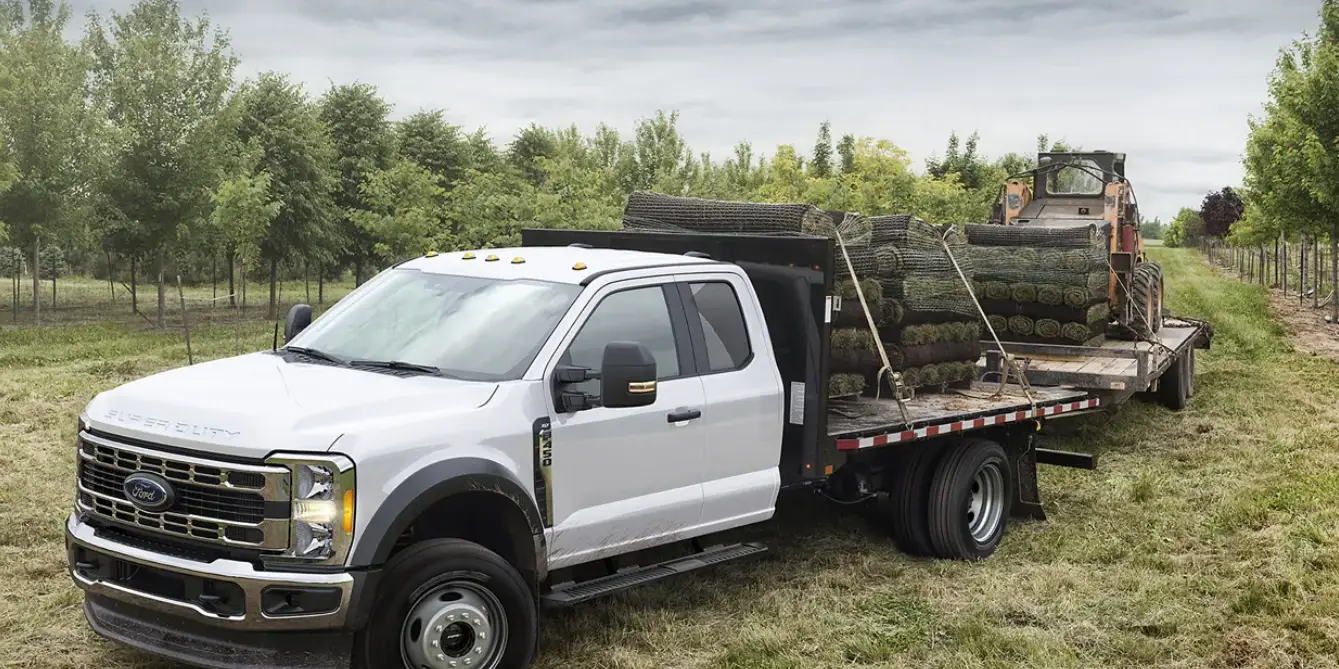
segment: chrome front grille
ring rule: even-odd
[[[265,550],[284,550],[289,545],[289,524],[290,474],[287,468],[226,463],[161,452],[124,444],[86,432],[80,434],[78,471],[79,505],[81,509],[115,523],[212,543]],[[145,511],[131,503],[123,488],[125,477],[138,472],[157,474],[168,480],[176,491],[177,499],[171,508],[160,512]]]

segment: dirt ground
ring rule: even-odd
[[[1313,298],[1309,296],[1300,301],[1296,294],[1285,295],[1276,288],[1270,288],[1269,293],[1270,306],[1278,322],[1285,327],[1289,334],[1290,341],[1297,350],[1330,359],[1339,362],[1339,327],[1326,322],[1324,318],[1332,313],[1328,306],[1317,309],[1312,307]],[[1239,280],[1237,273],[1223,268],[1215,268],[1224,275]]]

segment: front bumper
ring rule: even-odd
[[[207,562],[154,551],[99,536],[97,529],[73,514],[67,519],[66,542],[71,575],[76,585],[86,592],[85,613],[91,627],[104,637],[191,664],[218,668],[340,666],[334,659],[342,656],[347,664],[350,633],[364,621],[353,614],[372,586],[369,573],[305,573],[261,571],[248,562],[215,558]],[[313,653],[319,654],[319,661],[312,662]]]

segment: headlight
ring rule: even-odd
[[[290,550],[281,557],[285,560],[308,563],[343,564],[354,535],[355,488],[354,465],[349,459],[342,456],[323,458],[279,456],[268,459],[267,463],[290,467],[291,473]]]

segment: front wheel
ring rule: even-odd
[[[519,572],[501,557],[478,544],[458,539],[435,539],[413,545],[394,557],[386,567],[369,623],[356,639],[355,658],[358,669],[524,669],[533,661],[538,631],[536,607],[529,589]]]

